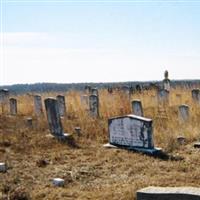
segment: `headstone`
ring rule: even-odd
[[[169,74],[167,70],[164,72],[163,88],[165,90],[170,91],[170,83]]]
[[[42,99],[40,95],[34,95],[34,104],[35,112],[36,116],[41,116],[43,113],[42,103]]]
[[[143,116],[143,111],[142,104],[140,100],[133,100],[132,103],[132,110],[133,114],[139,116]]]
[[[2,112],[3,113],[5,113],[5,109],[7,102],[8,104],[9,94],[9,90],[7,89],[0,89],[0,101]]]
[[[81,128],[79,127],[75,127],[74,129],[77,135],[80,136],[81,134]]]
[[[81,95],[80,99],[81,97],[81,103],[85,105],[88,105],[89,104],[89,100],[88,95]]]
[[[68,136],[70,135],[68,134],[64,134],[63,131],[63,127],[62,127],[60,115],[59,110],[58,103],[56,99],[52,98],[48,98],[43,102],[45,102],[45,106],[48,122],[50,131],[52,135],[58,138],[63,139]]]
[[[137,200],[199,200],[200,198],[200,188],[190,187],[148,187],[137,191],[136,196],[137,196]]]
[[[91,95],[95,95],[98,96],[99,95],[98,90],[97,88],[92,88],[91,91]]]
[[[195,102],[200,104],[200,89],[193,89],[192,92],[192,98],[194,101]]]
[[[189,106],[185,105],[180,105],[179,108],[179,119],[184,122],[188,121],[189,117]]]
[[[57,95],[56,99],[57,99],[59,111],[61,117],[65,116],[66,114],[66,107],[65,100],[65,96],[61,95]]]
[[[90,115],[93,117],[98,117],[99,115],[99,99],[97,95],[90,95],[89,98],[89,107]]]
[[[150,119],[134,115],[125,115],[127,116],[122,116],[109,119],[108,121],[109,127],[108,126],[109,134],[109,143],[112,145],[122,147],[129,149],[131,149],[140,150],[149,153],[153,153],[157,151],[154,147],[153,135],[152,120]]]
[[[177,139],[178,144],[182,145],[185,144],[186,140],[187,139],[183,136],[178,136]]]
[[[10,105],[10,114],[13,115],[17,115],[17,100],[15,98],[11,98],[9,99]]]

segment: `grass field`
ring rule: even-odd
[[[18,116],[11,116],[4,114],[0,114],[0,162],[5,162],[9,170],[5,173],[0,173],[0,199],[6,200],[47,199],[51,200],[62,199],[112,199],[135,200],[135,191],[147,186],[199,186],[200,168],[200,150],[193,148],[193,143],[199,140],[200,132],[200,106],[193,101],[191,95],[191,89],[175,88],[170,91],[169,105],[159,105],[157,99],[156,91],[152,90],[129,95],[122,91],[114,91],[112,95],[105,90],[99,90],[100,106],[100,117],[96,119],[91,118],[88,113],[88,109],[86,104],[80,100],[81,92],[68,92],[64,94],[66,98],[67,117],[62,120],[65,132],[72,133],[75,141],[75,145],[62,143],[52,138],[47,137],[49,132],[45,114],[39,118],[36,117],[33,110],[33,97],[29,95],[16,96],[18,103]],[[170,157],[167,159],[156,158],[141,154],[124,150],[116,149],[104,149],[102,145],[108,142],[108,118],[132,113],[131,102],[134,99],[140,99],[143,105],[145,117],[153,118],[154,136],[154,140],[155,146],[161,147]],[[187,104],[190,108],[190,118],[188,122],[184,123],[179,120],[178,115],[178,106],[182,104]],[[58,177],[65,179],[65,187],[54,187],[50,179]],[[176,138],[181,135],[186,137],[186,145],[178,145]],[[31,129],[26,126],[26,119],[29,116],[33,118],[33,123],[34,127]],[[41,95],[43,99],[50,96],[54,97],[59,93],[45,93]],[[74,127],[81,127],[81,136],[79,137],[75,134]]]

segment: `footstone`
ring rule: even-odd
[[[54,178],[53,180],[53,184],[54,186],[63,187],[64,185],[64,179],[58,178]]]
[[[148,187],[137,191],[136,197],[137,195],[137,200],[199,200],[200,198],[200,188],[190,187]]]
[[[5,173],[7,170],[6,164],[4,163],[0,163],[0,171],[1,173]]]

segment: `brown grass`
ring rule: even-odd
[[[29,95],[17,96],[19,114],[16,116],[0,115],[0,162],[6,162],[8,169],[7,173],[0,174],[0,199],[53,199],[124,199],[135,199],[135,194],[136,190],[150,185],[159,186],[199,186],[199,181],[200,171],[198,167],[200,162],[199,150],[193,149],[193,143],[199,139],[200,127],[200,111],[199,106],[192,101],[191,94],[191,90],[177,88],[171,90],[169,105],[164,107],[165,114],[167,118],[163,119],[158,111],[158,103],[156,97],[156,91],[145,91],[129,96],[121,91],[116,91],[112,94],[108,94],[106,90],[100,90],[100,117],[97,119],[93,119],[89,116],[87,106],[80,101],[80,92],[71,92],[65,93],[67,110],[67,118],[62,120],[65,132],[73,133],[75,141],[78,147],[74,147],[45,136],[49,133],[45,115],[39,119],[34,115],[33,102],[33,98]],[[177,157],[184,157],[176,161],[170,160],[164,160],[124,150],[115,149],[109,150],[102,147],[103,144],[108,142],[108,132],[107,121],[109,117],[128,114],[132,113],[130,101],[134,99],[139,99],[142,101],[145,116],[154,119],[154,137],[156,146],[161,147],[167,152]],[[190,107],[190,118],[189,122],[184,124],[179,121],[178,116],[178,105],[187,103]],[[56,177],[64,178],[66,183],[65,187],[61,188],[56,188],[52,186],[51,179]],[[179,145],[176,141],[177,135],[183,135],[187,139],[185,145]],[[26,118],[29,116],[33,117],[34,126],[32,130],[26,126]],[[78,126],[81,127],[82,137],[75,136],[74,128]],[[55,97],[58,93],[42,94],[43,99],[49,96]]]

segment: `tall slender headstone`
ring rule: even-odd
[[[64,134],[63,131],[62,123],[61,122],[59,109],[58,105],[58,101],[55,99],[50,97],[50,98],[45,99],[45,106],[48,122],[50,131],[52,135],[58,138],[63,139],[68,136],[70,135],[68,134]]]
[[[97,95],[90,95],[89,98],[89,107],[90,115],[93,117],[98,117],[99,115],[99,99]]]
[[[164,72],[163,88],[165,90],[170,91],[170,83],[169,74],[167,70]]]
[[[188,121],[189,117],[189,106],[185,105],[180,105],[179,108],[179,119],[184,122]]]
[[[65,116],[66,114],[66,107],[65,100],[65,96],[61,95],[57,95],[56,100],[57,98],[59,111],[61,117]]]
[[[192,98],[194,101],[195,102],[200,104],[200,89],[193,89],[192,92]]]
[[[17,115],[17,100],[15,98],[11,98],[9,99],[10,107],[10,114],[13,115]]]
[[[41,116],[43,113],[42,103],[42,99],[40,95],[34,95],[34,104],[35,112],[36,116]]]
[[[132,110],[133,114],[139,116],[143,116],[143,111],[142,104],[140,100],[133,100],[132,103]]]

